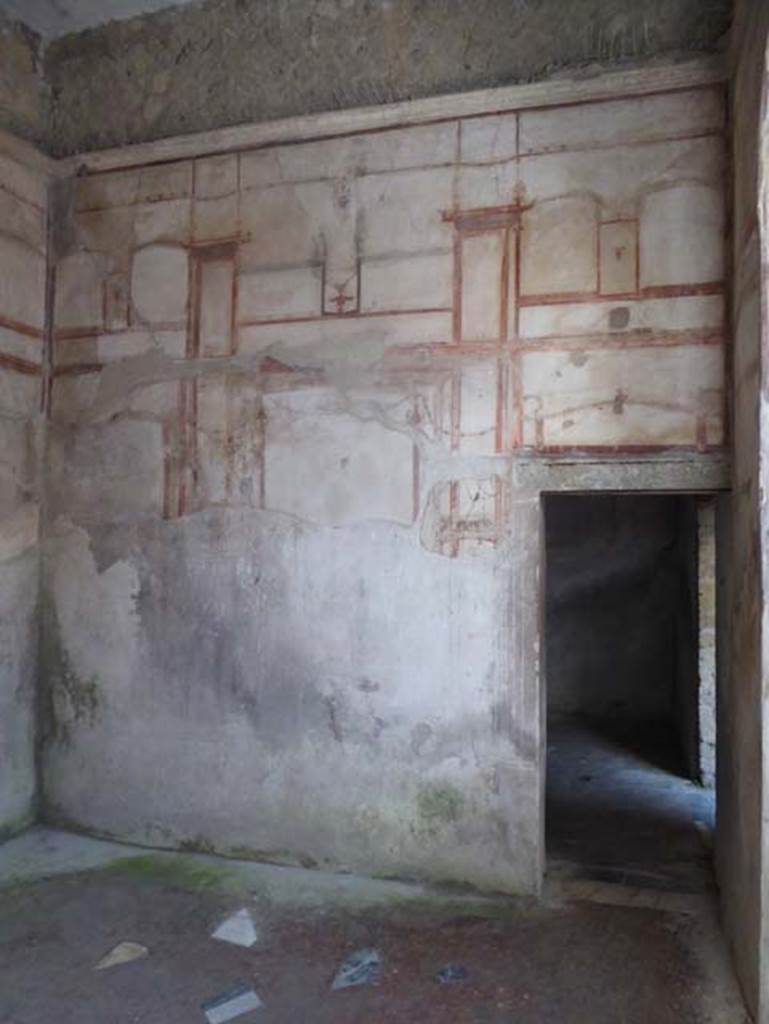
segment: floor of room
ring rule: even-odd
[[[36,827],[0,848],[0,1021],[16,1024],[107,1022],[114,1024],[186,1024],[207,1019],[202,1005],[240,985],[254,991],[263,1005],[233,1019],[264,1024],[410,1022],[516,1024],[557,1021],[561,1024],[742,1024],[746,1020],[709,896],[656,893],[613,885],[551,884],[542,902],[477,895],[193,855],[152,852]],[[347,956],[361,949],[374,949],[382,960],[379,977],[355,987],[331,990],[332,979]],[[212,938],[212,931],[231,913],[248,910],[257,938],[250,949]],[[100,970],[95,967],[118,943],[136,942],[147,951],[141,958]]]
[[[675,729],[663,721],[641,725],[620,720],[597,720],[574,716],[558,716],[548,722],[547,791],[547,844],[549,873],[558,877],[579,877],[682,892],[703,892],[713,887],[710,853],[715,811],[715,794],[684,777]]]

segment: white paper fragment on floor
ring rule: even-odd
[[[253,946],[257,939],[257,935],[253,920],[248,909],[243,908],[230,916],[221,923],[212,934],[212,938],[231,943],[247,948]]]
[[[125,941],[118,944],[97,963],[94,970],[101,970],[109,968],[147,956],[149,952],[145,946],[134,942]]]
[[[209,1024],[223,1024],[263,1005],[261,1001],[253,988],[247,985],[239,985],[223,992],[211,1000],[203,1004],[202,1008]]]

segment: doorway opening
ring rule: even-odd
[[[711,885],[710,850],[715,818],[715,513],[712,499],[687,495],[611,494],[559,494],[545,497],[546,582],[545,587],[545,649],[547,712],[546,838],[548,874],[683,891],[701,891]]]

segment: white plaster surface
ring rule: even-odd
[[[333,396],[300,394],[273,396],[266,402],[267,428],[265,471],[265,507],[319,523],[330,525],[369,519],[380,519],[409,524],[413,519],[413,442],[406,436],[373,421],[365,423],[336,410]]]
[[[188,255],[183,249],[171,246],[151,245],[137,251],[133,260],[131,284],[133,300],[139,319],[152,323],[174,322],[183,318],[187,311],[188,285]]]

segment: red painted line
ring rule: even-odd
[[[43,341],[45,337],[45,332],[43,328],[36,328],[16,320],[0,315],[0,328],[5,329],[29,338],[36,340]]]
[[[67,341],[91,340],[104,334],[123,333],[127,333],[122,331],[117,332],[109,331],[104,326],[96,327],[91,327],[83,326],[74,328],[60,329],[54,329],[54,342]]]
[[[503,345],[507,339],[508,333],[509,282],[510,266],[510,256],[509,251],[511,230],[509,226],[502,231],[502,255],[500,273],[500,301],[499,324],[499,344]]]
[[[721,294],[725,292],[725,281],[716,281],[694,284],[645,286],[636,292],[615,293],[609,296],[602,295],[598,292],[575,292],[528,294],[520,298],[519,302],[522,307],[570,304],[589,304],[661,298],[671,298]]]
[[[453,299],[452,320],[452,341],[457,346],[462,340],[461,318],[462,314],[462,239],[460,233],[455,230],[453,240],[453,254],[454,258],[453,265],[452,294]]]
[[[726,345],[726,338],[720,328],[702,330],[690,329],[672,332],[618,331],[613,333],[566,336],[558,335],[512,341],[501,347],[502,351],[512,356],[548,351],[587,351],[605,349],[710,346]],[[401,365],[418,362],[420,356],[444,357],[451,361],[465,357],[493,357],[499,355],[500,347],[496,342],[468,340],[455,345],[445,342],[427,343],[416,345],[392,345],[386,351],[386,356],[398,361]]]
[[[697,284],[683,285],[668,285],[646,286],[639,289],[641,299],[691,296],[721,294],[725,291],[725,281],[714,281]]]
[[[104,367],[104,364],[95,362],[91,363],[76,364],[64,366],[58,366],[53,369],[53,377],[79,376],[94,373],[100,373]]]
[[[521,160],[583,152],[601,152],[614,149],[637,148],[645,146],[657,146],[671,143],[693,141],[709,138],[722,138],[724,133],[723,129],[713,129],[708,131],[689,133],[681,133],[670,135],[655,135],[647,138],[605,142],[591,141],[571,145],[535,150],[530,149],[519,154]],[[521,112],[526,114],[530,108]]]
[[[556,106],[551,104],[544,104],[519,108],[521,114],[533,111],[551,110],[560,108],[588,106],[606,102],[612,103],[637,100],[652,96],[659,96],[689,92],[712,91],[719,91],[723,95],[725,91],[725,83],[707,83],[698,85],[683,85],[676,87],[655,89],[630,95],[619,93],[591,99],[565,100]],[[471,116],[487,116],[486,114]]]
[[[126,327],[113,329],[102,326],[88,326],[69,328],[54,329],[54,340],[58,342],[68,342],[92,339],[96,337],[117,336],[187,330],[187,320],[174,321],[155,323],[147,326],[132,324]]]
[[[237,254],[238,238],[224,240],[191,242],[188,247],[191,251],[193,257],[202,262],[234,262]]]
[[[694,452],[701,451],[705,454],[723,453],[726,449],[723,445],[708,445],[702,450],[698,448],[696,444],[652,444],[634,445],[630,444],[616,445],[544,445],[530,446],[522,446],[522,450],[531,450],[541,453],[558,455],[585,454],[615,455],[626,454],[655,454],[666,451]]]
[[[9,370],[27,376],[42,376],[42,366],[25,359],[9,354],[0,352],[0,369]]]
[[[456,210],[442,210],[441,215],[442,221],[454,224],[463,234],[486,233],[490,231],[519,225],[521,211],[528,208],[516,202],[515,204],[492,207],[484,207]]]
[[[319,323],[325,321],[340,319],[349,320],[362,319],[360,320],[405,316],[415,316],[452,313],[452,307],[423,307],[413,309],[355,312],[342,314],[334,313],[306,316],[264,319],[242,320],[237,320],[237,327],[244,328],[310,323]]]
[[[512,356],[510,380],[513,414],[513,429],[511,439],[511,446],[515,447],[521,444],[523,436],[523,394],[521,360],[519,354]],[[521,285],[522,244],[520,231],[516,231],[514,240],[515,248],[515,311],[513,344],[516,350],[519,346],[520,327]]]
[[[523,339],[514,346],[514,351],[529,353],[544,351],[588,351],[596,349],[607,349],[714,346],[725,345],[724,332],[719,328],[714,329],[686,329],[678,331],[662,331],[654,332],[642,330],[620,331],[610,333],[574,335],[570,336],[554,335]]]
[[[8,184],[4,182],[0,184],[0,190],[10,196],[17,201],[26,206],[30,207],[39,213],[45,216],[46,212],[46,206],[39,204],[28,198],[21,195],[7,185]],[[11,162],[16,163],[11,157],[7,157]],[[16,164],[17,168],[22,165]],[[31,248],[37,248],[33,246]]]

